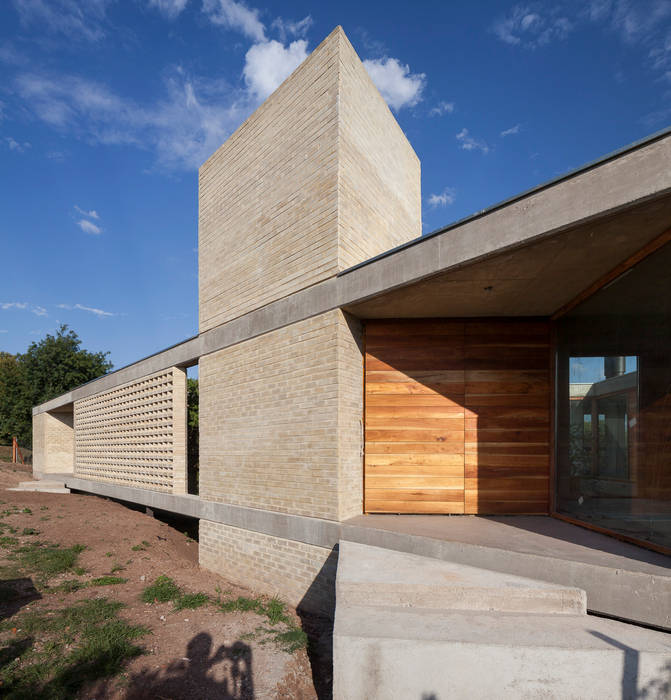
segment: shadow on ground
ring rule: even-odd
[[[171,664],[166,668],[153,670],[145,669],[129,677],[126,700],[141,700],[159,698],[193,698],[225,700],[246,700],[254,697],[254,690],[252,666],[252,651],[250,646],[239,640],[230,645],[222,645],[214,650],[212,637],[206,633],[200,633],[191,639],[187,646],[184,658]]]
[[[0,580],[0,621],[12,616],[27,604],[42,597],[35,587],[31,578],[27,577],[17,578]]]

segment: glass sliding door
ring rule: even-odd
[[[577,307],[558,323],[557,364],[557,512],[635,538],[671,547],[671,245],[667,245]]]

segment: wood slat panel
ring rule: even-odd
[[[374,513],[424,514],[464,514],[464,504],[463,499],[457,502],[441,501],[397,501],[389,499],[376,500],[372,497],[367,504],[367,512]]]
[[[539,513],[548,511],[550,431],[550,325],[540,321],[414,319],[403,321],[369,321],[366,325],[365,386],[365,507],[367,512],[433,513]]]

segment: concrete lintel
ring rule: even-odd
[[[333,548],[340,540],[340,524],[336,522],[296,515],[267,511],[204,500],[194,495],[179,495],[76,478],[66,475],[64,479],[68,488],[147,506],[153,509],[162,510],[187,516],[211,521],[325,548]]]

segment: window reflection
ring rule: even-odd
[[[575,309],[558,323],[557,366],[557,511],[616,532],[671,547],[671,246],[667,245]]]

